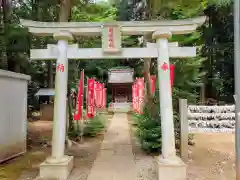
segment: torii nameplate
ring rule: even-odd
[[[119,25],[115,24],[106,23],[108,24],[104,24],[102,30],[102,48],[104,53],[117,53],[121,51],[121,29]]]

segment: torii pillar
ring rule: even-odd
[[[187,168],[183,161],[176,154],[175,144],[174,123],[173,116],[172,93],[170,83],[169,48],[168,43],[168,39],[172,36],[171,32],[167,31],[163,31],[159,30],[154,32],[152,37],[156,40],[158,51],[158,58],[157,62],[158,66],[159,93],[160,103],[161,127],[162,139],[162,153],[158,160],[158,180],[186,180],[186,170]]]
[[[73,39],[72,34],[67,31],[60,31],[59,33],[55,33],[53,36],[58,42],[57,47],[58,55],[56,65],[55,88],[54,114],[53,126],[52,145],[52,152],[51,156],[46,159],[40,166],[40,178],[45,179],[49,179],[49,178],[61,180],[66,180],[70,173],[73,167],[73,156],[64,155],[65,146],[66,128],[66,121],[67,93],[68,69],[68,61],[67,57],[68,45],[68,41]]]

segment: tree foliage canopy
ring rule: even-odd
[[[71,12],[70,21],[100,21],[125,20],[182,19],[202,15],[208,16],[206,23],[196,32],[189,35],[173,36],[171,41],[177,41],[182,45],[199,47],[199,52],[197,58],[171,61],[177,66],[175,71],[176,77],[174,87],[174,95],[175,99],[182,97],[193,97],[192,100],[198,101],[199,91],[199,84],[203,83],[206,84],[206,96],[210,98],[215,98],[219,100],[232,101],[232,96],[234,87],[233,82],[234,78],[233,69],[233,2],[230,0],[173,0],[169,1],[163,0],[152,0],[148,1],[144,0],[128,0],[116,1],[115,6],[105,3],[93,4],[86,0],[80,1],[73,1],[71,5]],[[30,48],[46,48],[47,44],[57,42],[51,37],[37,37],[28,33],[26,28],[22,28],[19,24],[19,18],[41,21],[59,21],[60,1],[54,0],[47,1],[31,0],[24,1],[14,1],[10,4],[6,4],[2,3],[1,12],[0,54],[0,67],[9,70],[29,74],[32,76],[32,80],[38,83],[40,87],[48,87],[49,72],[49,64],[45,61],[29,61],[29,52]],[[128,66],[135,69],[136,76],[143,76],[143,61],[138,59],[134,60],[130,59],[122,60],[94,60],[70,61],[69,70],[69,83],[77,83],[79,76],[79,70],[84,69],[87,76],[92,77],[96,77],[106,82],[108,68],[119,66]],[[77,37],[74,43],[78,43],[80,47],[101,47],[101,39],[97,38]],[[139,46],[138,36],[128,36],[123,38],[123,45],[127,47],[135,46]],[[157,74],[156,64],[156,60],[153,59],[150,69],[151,74]],[[53,62],[51,65],[54,73],[55,64]]]

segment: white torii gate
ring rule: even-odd
[[[196,47],[178,47],[178,44],[168,43],[168,39],[174,34],[186,34],[195,31],[197,27],[203,24],[205,17],[201,17],[193,19],[169,21],[149,21],[127,22],[113,22],[109,23],[95,22],[58,22],[54,23],[44,22],[38,22],[26,20],[21,20],[22,25],[29,28],[29,32],[39,36],[52,36],[58,41],[58,45],[48,45],[47,49],[31,49],[31,59],[40,60],[57,59],[55,90],[54,118],[52,148],[52,155],[43,162],[40,166],[40,178],[57,178],[62,180],[66,180],[73,166],[73,157],[64,155],[65,143],[66,121],[66,101],[67,89],[68,67],[68,59],[113,59],[136,58],[158,58],[158,68],[160,96],[161,130],[162,128],[162,153],[158,161],[159,169],[159,180],[165,179],[170,180],[182,180],[186,178],[186,166],[181,159],[176,156],[174,129],[172,99],[170,83],[169,58],[175,58],[192,57],[196,56]],[[156,40],[156,43],[148,43],[146,48],[121,48],[121,34],[128,35],[145,35],[152,34],[152,38]],[[85,48],[79,49],[77,44],[68,45],[68,41],[73,40],[73,35],[78,36],[102,36],[102,48]]]

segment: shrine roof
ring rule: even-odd
[[[52,88],[43,88],[39,89],[39,91],[34,95],[37,96],[55,96],[55,90]]]
[[[116,67],[109,69],[109,72],[134,72],[134,70],[133,69],[129,67],[123,67],[125,66],[121,67]]]
[[[108,78],[108,83],[131,83],[135,80],[133,80],[134,70],[130,68],[111,68],[113,69],[109,69]]]

